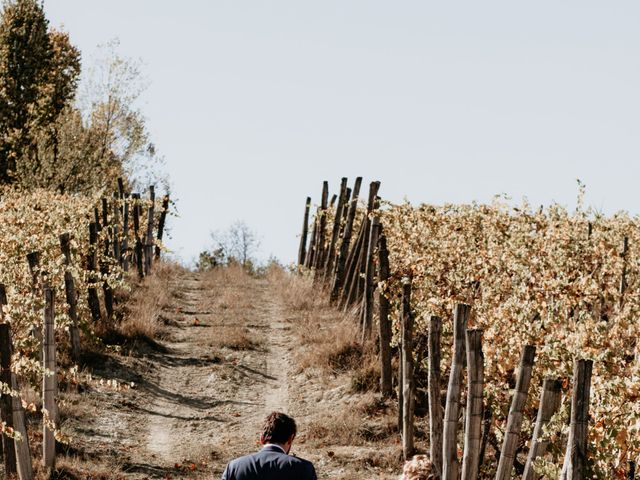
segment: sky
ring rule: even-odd
[[[334,193],[342,176],[381,181],[380,197],[393,202],[431,203],[488,202],[497,194],[507,194],[518,202],[525,196],[535,205],[555,202],[574,208],[577,195],[577,178],[587,185],[586,203],[608,214],[620,210],[640,214],[640,2],[634,1],[400,1],[356,0],[288,1],[200,0],[45,0],[45,9],[52,26],[66,29],[89,67],[98,45],[118,37],[122,56],[142,59],[150,85],[141,103],[152,137],[166,161],[179,216],[171,219],[172,233],[167,247],[187,263],[211,244],[209,233],[241,220],[261,236],[260,259],[274,255],[284,262],[295,260],[306,195],[318,203],[323,180],[328,180]]]

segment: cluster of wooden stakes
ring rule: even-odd
[[[118,191],[114,195],[114,202],[109,202],[107,198],[102,198],[102,211],[95,207],[94,218],[88,224],[90,249],[83,262],[89,278],[94,279],[87,286],[87,303],[93,321],[111,320],[114,310],[114,294],[108,283],[101,280],[102,275],[110,274],[110,265],[117,264],[126,272],[132,264],[136,266],[138,277],[142,279],[151,272],[154,261],[159,259],[161,252],[160,247],[169,206],[169,196],[163,197],[161,213],[156,216],[154,186],[149,187],[149,202],[146,233],[141,228],[142,204],[138,193],[129,194],[124,192],[124,181],[118,179]],[[56,447],[56,430],[58,423],[55,324],[55,289],[50,285],[47,274],[40,266],[40,252],[32,252],[26,256],[32,280],[32,295],[44,298],[43,326],[34,326],[31,333],[39,346],[39,355],[42,368],[42,413],[43,435],[42,462],[45,469],[51,471],[55,465]],[[0,397],[0,408],[1,418],[9,432],[15,432],[12,436],[3,433],[1,446],[4,459],[5,474],[9,477],[17,476],[20,480],[33,480],[34,474],[25,418],[25,412],[20,394],[19,379],[11,369],[13,349],[10,324],[6,321],[3,307],[7,304],[6,286],[0,283],[0,380],[5,386]],[[71,323],[69,329],[71,355],[74,361],[80,361],[81,351],[78,305],[79,293],[72,272],[67,270],[64,277],[66,302]],[[59,236],[61,252],[64,256],[66,268],[72,264],[71,239],[69,232]],[[104,316],[98,291],[102,282]],[[129,246],[130,226],[133,226],[133,248]],[[105,244],[98,245],[100,232]]]
[[[323,182],[321,200],[309,232],[311,197],[306,198],[298,258],[299,269],[311,272],[314,282],[325,287],[332,302],[341,308],[354,311],[360,323],[362,344],[373,340],[374,311],[377,307],[381,394],[387,398],[397,397],[404,458],[409,459],[414,453],[414,414],[415,392],[414,367],[414,313],[411,309],[411,278],[404,278],[400,318],[399,367],[397,375],[397,391],[394,396],[393,385],[390,308],[389,300],[377,285],[390,279],[389,253],[380,214],[379,181],[370,183],[365,213],[356,234],[354,228],[362,177],[357,177],[352,189],[347,186],[348,178],[342,178],[339,193],[330,199],[328,181]],[[484,370],[481,329],[466,329],[471,307],[465,304],[456,304],[453,314],[453,352],[444,408],[441,393],[441,333],[442,319],[436,316],[430,317],[428,339],[428,381],[429,455],[436,470],[437,480],[472,480],[478,478],[485,453],[491,426],[491,410],[483,404]],[[512,398],[502,445],[494,445],[498,458],[495,480],[508,480],[514,472],[524,480],[539,478],[534,471],[533,462],[545,454],[548,444],[543,435],[543,429],[561,405],[562,380],[553,378],[544,379],[538,411],[526,461],[518,462],[517,455],[525,406],[532,376],[536,347],[528,344],[522,353],[516,376],[515,390]],[[561,476],[562,480],[585,479],[587,474],[587,441],[592,361],[583,359],[575,361],[569,432]],[[466,406],[461,403],[461,383],[465,360],[467,368],[467,391]],[[458,432],[464,422],[464,444],[458,449]],[[333,225],[327,225],[328,210],[335,207]],[[630,465],[630,479],[635,479],[635,465]],[[462,461],[457,457],[462,450]]]

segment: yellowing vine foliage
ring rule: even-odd
[[[382,213],[383,230],[388,240],[392,277],[383,287],[398,305],[402,276],[413,277],[413,300],[418,335],[427,335],[428,318],[439,314],[444,320],[443,366],[449,366],[452,327],[451,312],[455,302],[472,304],[473,312],[470,327],[484,328],[485,380],[485,405],[494,411],[494,432],[500,442],[509,406],[509,383],[525,344],[537,345],[537,356],[523,430],[523,443],[530,438],[543,377],[550,376],[564,379],[563,406],[549,428],[551,455],[538,462],[538,469],[553,478],[562,462],[574,359],[594,359],[590,406],[589,443],[590,467],[594,479],[624,478],[628,461],[640,458],[640,355],[638,341],[640,330],[640,220],[623,213],[605,216],[580,208],[573,213],[558,205],[536,209],[525,203],[517,207],[497,198],[491,205],[386,205]],[[628,240],[629,250],[623,254],[625,236]]]
[[[94,207],[101,208],[101,191],[92,196],[61,194],[46,190],[21,191],[9,188],[0,190],[0,282],[6,286],[8,305],[4,308],[5,320],[10,322],[14,348],[13,369],[23,381],[28,380],[38,389],[43,370],[38,360],[40,346],[32,332],[43,329],[43,303],[42,286],[45,282],[55,288],[56,336],[62,348],[66,348],[70,321],[65,293],[64,275],[67,270],[72,273],[78,297],[77,304],[80,328],[91,336],[93,327],[87,303],[87,288],[94,285],[100,292],[105,281],[113,289],[120,287],[127,288],[127,277],[113,257],[105,254],[104,240],[114,232],[108,228],[101,228],[96,250],[98,264],[109,264],[108,273],[87,271],[87,259],[92,250],[89,244],[89,225],[94,219]],[[26,256],[32,252],[40,252],[39,282],[35,290]],[[64,233],[69,233],[71,238],[71,264],[67,267],[61,250],[59,236]],[[146,232],[149,201],[139,200],[143,212],[140,219],[141,235]],[[109,214],[116,208],[122,208],[122,202],[116,199],[109,199]],[[135,239],[131,223],[128,238],[129,247],[135,246]],[[122,241],[122,225],[120,225],[120,241]],[[5,390],[9,386],[0,385]],[[132,213],[129,219],[132,223]]]

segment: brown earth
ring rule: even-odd
[[[359,391],[367,389],[367,358],[356,355],[357,374],[330,358],[342,358],[339,352],[349,352],[349,319],[320,301],[307,281],[277,271],[258,279],[235,269],[220,269],[204,274],[175,268],[169,283],[170,301],[162,310],[163,325],[158,343],[139,341],[137,348],[110,348],[106,354],[94,354],[82,375],[93,375],[85,391],[63,394],[62,407],[63,429],[72,439],[69,449],[58,463],[68,472],[77,472],[59,478],[204,478],[219,478],[228,459],[256,450],[262,419],[272,410],[282,410],[296,417],[300,430],[292,452],[315,463],[320,479],[395,479],[400,468],[400,448],[394,423],[395,412],[373,392]]]

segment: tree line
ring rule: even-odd
[[[117,54],[117,42],[113,41],[102,47],[102,58],[90,69],[83,71],[81,51],[72,43],[69,33],[50,26],[41,3],[36,0],[10,0],[5,3],[0,18],[0,184],[26,189],[45,188],[64,193],[86,193],[102,189],[115,189],[115,178],[124,177],[132,180],[150,165],[161,161],[149,136],[142,113],[133,106],[144,88],[139,62],[124,58]],[[157,178],[144,178],[145,184],[159,182]]]

